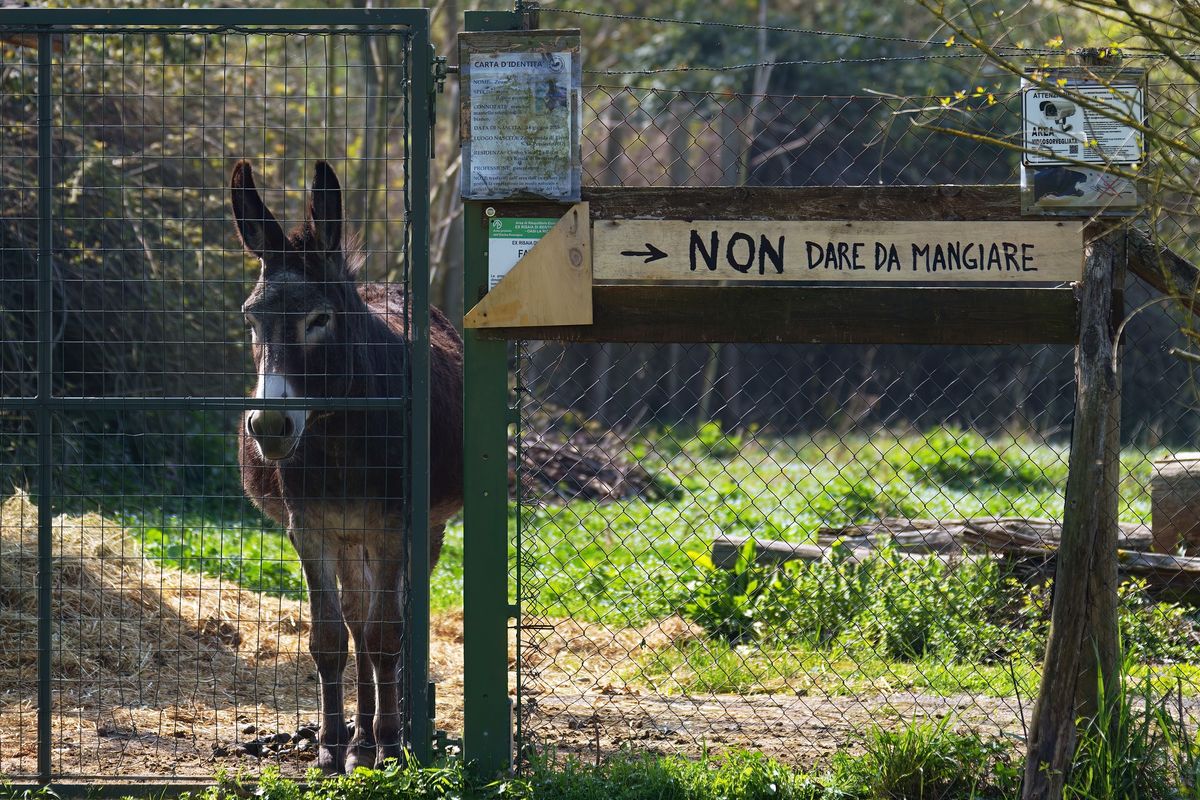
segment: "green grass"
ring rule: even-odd
[[[425,768],[407,762],[380,770],[358,770],[354,775],[325,778],[313,772],[304,783],[280,777],[276,769],[268,766],[256,783],[223,776],[215,787],[197,795],[180,795],[187,800],[232,800],[253,795],[261,800],[461,800],[472,798],[492,800],[810,800],[874,800],[881,797],[926,800],[1015,797],[1010,755],[1003,746],[951,731],[944,725],[922,726],[903,733],[872,732],[864,739],[863,754],[839,756],[829,768],[808,772],[795,771],[758,753],[732,750],[717,758],[705,756],[698,760],[625,752],[596,765],[550,759],[533,762],[520,776],[487,781],[474,780],[456,760]],[[0,790],[0,800],[37,800],[54,796],[46,792],[7,796]]]
[[[988,515],[1061,518],[1067,454],[1063,448],[1017,440],[983,440],[971,434],[958,434],[967,446],[955,445],[947,432],[936,431],[947,457],[941,461],[925,437],[879,434],[842,440],[831,434],[806,439],[744,444],[734,457],[720,458],[700,454],[692,439],[659,438],[633,443],[647,468],[677,483],[683,492],[674,499],[659,501],[637,499],[603,505],[580,501],[529,509],[524,524],[525,548],[534,567],[525,574],[536,596],[535,607],[547,615],[638,627],[671,611],[677,587],[700,578],[694,555],[707,552],[714,536],[725,534],[801,542],[812,541],[819,529],[892,516],[933,519]],[[1121,487],[1121,516],[1127,522],[1149,518],[1149,499],[1145,486],[1154,454],[1131,450],[1122,454],[1127,476]],[[933,477],[947,477],[950,466],[977,452],[984,465],[961,479],[939,484]]]
[[[537,591],[536,608],[545,614],[620,625],[639,625],[673,611],[679,585],[700,576],[692,556],[707,551],[713,537],[723,533],[802,542],[811,540],[819,528],[895,515],[924,518],[946,518],[992,514],[1060,518],[1066,477],[1066,452],[1059,447],[1019,440],[983,440],[973,433],[934,431],[929,436],[878,434],[841,439],[831,434],[802,439],[749,441],[705,429],[694,438],[677,438],[669,432],[630,445],[650,471],[681,488],[672,499],[653,501],[637,499],[601,505],[581,501],[527,510],[523,533],[526,553],[537,566],[525,574]],[[191,508],[184,514],[146,515],[125,520],[152,557],[170,566],[227,578],[257,590],[298,598],[304,591],[299,563],[286,538],[256,514],[241,511],[231,520],[224,505],[216,509]],[[1123,453],[1122,520],[1149,519],[1149,499],[1145,487],[1154,453],[1129,450]],[[451,524],[432,590],[438,609],[460,605],[462,524]]]
[[[256,516],[233,521],[221,521],[196,512],[179,515],[126,517],[123,522],[139,541],[146,555],[167,567],[228,579],[252,590],[298,599],[306,597],[303,575],[298,557],[284,533],[272,527],[269,521]],[[441,560],[431,579],[431,603],[435,611],[461,607],[462,567],[462,532],[461,521],[447,525]]]
[[[195,515],[165,516],[152,521],[130,520],[125,522],[139,538],[145,554],[167,567],[200,573],[233,581],[251,590],[297,598],[303,597],[305,592],[303,578],[294,549],[282,533],[255,525],[216,521]]]
[[[843,439],[831,434],[785,440],[732,435],[710,425],[690,435],[668,430],[633,441],[629,447],[662,486],[678,487],[661,500],[636,499],[599,505],[583,501],[535,506],[525,511],[522,528],[526,610],[536,615],[635,628],[676,613],[695,615],[696,589],[712,579],[704,558],[715,535],[726,534],[806,542],[822,528],[894,516],[943,519],[985,514],[1061,518],[1067,459],[1065,448],[1018,439],[985,439],[973,433],[944,429],[904,437],[885,432]],[[992,695],[1033,694],[1042,632],[1017,641],[1029,626],[1044,624],[1042,607],[1018,608],[1024,588],[994,593],[987,614],[971,605],[987,588],[951,594],[945,590],[970,580],[891,566],[853,593],[830,569],[773,594],[767,628],[791,633],[767,642],[751,632],[736,635],[714,628],[715,635],[646,654],[627,668],[626,680],[670,692],[752,692],[805,689],[832,694],[901,689]],[[299,562],[284,535],[240,508],[232,521],[193,507],[183,514],[126,519],[149,555],[168,566],[219,576],[256,590],[299,598],[305,593]],[[1195,647],[1186,641],[1168,642],[1160,632],[1165,628],[1190,629],[1192,610],[1146,603],[1128,622],[1127,638],[1144,658],[1143,673],[1160,682],[1184,676],[1189,687],[1200,687]],[[462,523],[448,525],[442,558],[433,575],[432,601],[435,612],[462,606]],[[1147,482],[1155,453],[1128,450],[1122,454],[1121,516],[1126,522],[1148,518]],[[761,609],[716,609],[730,618],[745,612],[747,631],[760,621]],[[975,622],[990,615],[998,618],[986,631]],[[759,639],[738,646],[740,635]]]
[[[652,685],[655,691],[671,694],[739,693],[808,693],[825,696],[870,695],[918,690],[946,695],[967,694],[1009,698],[1019,691],[1024,698],[1036,695],[1040,673],[1032,660],[1023,658],[1006,665],[950,661],[934,656],[908,661],[885,658],[866,648],[815,649],[806,647],[734,645],[718,640],[692,641],[650,653],[624,669],[627,681]]]

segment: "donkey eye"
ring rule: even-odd
[[[310,319],[306,327],[306,332],[312,332],[317,329],[326,327],[330,321],[331,317],[328,313],[321,313]]]

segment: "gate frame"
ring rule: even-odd
[[[48,786],[63,795],[150,794],[211,786],[188,777],[175,780],[165,776],[157,783],[86,783],[87,779],[56,780],[52,756],[53,562],[53,416],[85,409],[241,411],[249,408],[298,408],[299,399],[264,400],[242,397],[162,397],[120,398],[53,395],[53,235],[54,35],[67,33],[103,33],[105,29],[177,29],[181,35],[199,30],[268,29],[263,35],[286,29],[320,29],[320,33],[349,35],[387,26],[408,37],[407,144],[406,216],[411,322],[410,398],[366,398],[322,401],[320,408],[386,407],[407,404],[411,411],[409,434],[411,552],[425,554],[409,561],[407,685],[406,704],[413,755],[424,765],[432,760],[434,741],[434,693],[428,678],[429,628],[429,282],[430,160],[432,156],[435,91],[434,60],[430,32],[431,11],[427,8],[367,9],[194,8],[190,9],[76,9],[0,8],[0,31],[34,35],[37,41],[37,202],[39,215],[37,273],[37,391],[35,397],[0,397],[0,409],[32,412],[36,420],[38,521],[37,576],[37,784],[9,784],[12,792]]]
[[[625,286],[593,284],[593,325],[524,328],[479,328],[465,330],[464,368],[466,493],[464,500],[464,646],[466,651],[464,757],[473,773],[486,777],[514,767],[513,717],[508,700],[507,629],[511,618],[520,650],[520,607],[509,599],[507,427],[519,422],[519,409],[510,408],[508,342],[518,340],[573,342],[769,342],[863,344],[1071,344],[1076,346],[1076,398],[1063,526],[1051,631],[1028,747],[1025,797],[1050,797],[1064,758],[1074,751],[1075,708],[1090,716],[1099,704],[1096,675],[1112,676],[1116,668],[1116,551],[1120,376],[1115,334],[1123,315],[1124,233],[1094,222],[1084,229],[1085,259],[1082,280],[1064,288],[897,287]],[[592,219],[702,219],[900,221],[1031,220],[1021,210],[1018,186],[928,186],[924,187],[704,188],[584,188]],[[492,217],[561,217],[572,204],[532,201],[464,201],[465,294],[468,306],[482,298],[488,286],[486,221]]]

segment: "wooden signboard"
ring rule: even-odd
[[[871,187],[786,188],[585,187],[591,225],[590,248],[578,248],[587,257],[592,315],[587,322],[559,298],[547,301],[545,291],[518,293],[531,299],[513,310],[503,296],[508,274],[492,289],[502,293],[485,304],[486,288],[473,299],[482,306],[473,316],[479,338],[580,342],[757,342],[980,345],[1076,343],[1084,235],[1080,220],[1024,218],[1017,187]],[[467,202],[467,223],[487,268],[490,227],[498,219],[560,218],[573,207],[530,199],[497,203]],[[570,251],[557,245],[534,258],[527,252],[512,272],[538,272],[537,281],[576,275]],[[553,310],[555,323],[525,321]]]
[[[615,284],[677,283],[698,284],[721,282],[768,284],[800,282],[894,284],[927,284],[1064,285],[1081,279],[1083,260],[1082,224],[1065,221],[938,222],[856,221],[775,221],[595,220],[593,227],[593,278],[596,283]]]

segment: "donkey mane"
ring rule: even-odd
[[[292,228],[286,235],[287,249],[304,255],[306,278],[319,281],[342,280],[359,281],[365,268],[366,259],[361,235],[354,229],[343,228],[341,235],[340,258],[340,275],[332,276],[327,271],[331,265],[312,223],[306,220]]]

